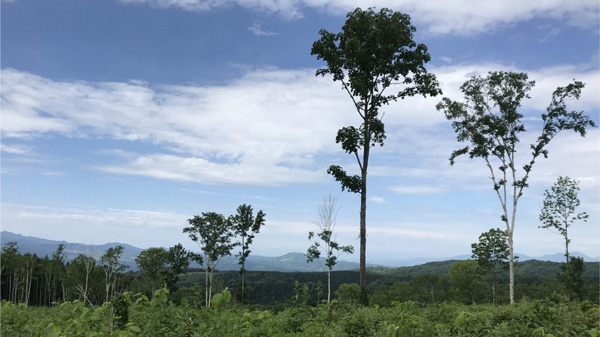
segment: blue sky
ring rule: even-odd
[[[315,229],[318,202],[329,193],[339,198],[337,230],[340,243],[358,246],[359,196],[345,192],[325,171],[333,163],[357,173],[357,163],[334,142],[338,128],[360,123],[349,98],[331,78],[314,77],[316,69],[325,65],[309,53],[321,27],[338,33],[348,12],[357,7],[387,7],[410,14],[417,31],[415,40],[428,46],[432,59],[427,68],[438,76],[445,97],[460,100],[459,86],[471,76],[497,70],[525,71],[537,83],[523,107],[528,132],[522,136],[521,162],[528,157],[528,144],[540,133],[540,115],[549,104],[552,90],[577,78],[587,84],[580,100],[568,102],[571,109],[584,110],[599,123],[599,10],[597,1],[457,1],[375,0],[226,0],[18,0],[2,2],[2,114],[1,125],[2,173],[1,210],[2,230],[46,238],[93,244],[118,241],[142,247],[169,246],[180,242],[192,250],[197,248],[181,231],[193,215],[213,211],[229,215],[243,202],[266,212],[267,225],[254,242],[253,254],[275,256],[308,248],[307,232]],[[464,158],[451,167],[447,158],[458,145],[449,122],[434,107],[441,97],[425,99],[416,97],[384,107],[387,143],[372,152],[369,174],[367,237],[367,260],[373,264],[416,257],[448,257],[467,254],[480,233],[502,225],[499,218],[501,211],[483,162]],[[515,238],[515,251],[532,256],[561,252],[564,244],[561,236],[538,228],[543,192],[562,174],[580,180],[580,209],[591,215],[587,223],[576,223],[571,230],[571,249],[594,257],[600,255],[600,133],[594,128],[584,139],[573,133],[561,133],[549,146],[550,158],[536,163],[530,185],[519,204]],[[343,259],[359,260],[357,254]]]

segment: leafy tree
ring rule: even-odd
[[[543,122],[541,134],[531,146],[531,157],[522,167],[522,174],[516,161],[517,147],[520,141],[519,136],[525,129],[519,109],[522,100],[529,97],[528,93],[534,85],[535,81],[528,81],[528,74],[511,72],[489,72],[488,77],[474,76],[460,87],[465,97],[465,102],[460,102],[445,98],[437,105],[437,109],[443,111],[447,119],[451,120],[459,142],[466,142],[470,145],[454,151],[450,157],[450,164],[454,164],[457,157],[466,154],[471,158],[479,157],[483,159],[490,172],[494,190],[498,197],[503,211],[501,218],[507,228],[509,251],[509,291],[511,304],[514,303],[514,253],[513,240],[515,227],[517,204],[525,188],[529,185],[528,180],[534,164],[540,156],[548,157],[547,146],[554,137],[563,130],[573,130],[585,137],[587,127],[594,127],[595,123],[581,112],[575,111],[567,112],[566,101],[572,98],[578,99],[584,86],[583,82],[575,81],[565,87],[558,87],[554,92],[546,113],[540,115]]]
[[[413,34],[416,30],[408,15],[383,8],[377,13],[371,8],[365,11],[358,8],[349,13],[340,33],[335,34],[323,29],[319,31],[321,38],[313,43],[311,54],[327,62],[327,68],[317,70],[316,76],[333,75],[333,80],[341,82],[343,89],[348,93],[361,120],[361,124],[358,128],[354,126],[343,127],[337,132],[336,143],[340,143],[345,152],[354,156],[360,169],[360,175],[349,175],[339,166],[333,165],[327,170],[342,186],[342,190],[361,194],[360,226],[360,284],[363,301],[366,301],[366,221],[367,177],[370,149],[378,144],[382,146],[386,137],[384,127],[379,109],[393,101],[416,95],[429,95],[434,96],[441,93],[435,76],[427,72],[424,65],[431,59],[426,46],[413,41]],[[400,90],[390,89],[394,84],[399,84]]]
[[[100,265],[101,265],[105,275],[105,302],[108,302],[115,291],[118,275],[126,270],[127,266],[120,263],[119,261],[122,256],[124,248],[123,246],[117,245],[117,246],[108,248],[104,254],[100,258]]]
[[[177,289],[176,284],[179,279],[179,275],[185,272],[192,260],[202,262],[202,257],[187,250],[179,243],[169,249],[166,253],[166,261],[169,268],[162,273],[167,287],[173,294]]]
[[[496,287],[498,283],[497,276],[501,268],[507,268],[509,255],[509,249],[507,241],[508,237],[507,232],[496,228],[483,233],[479,237],[479,242],[471,244],[472,250],[472,258],[477,259],[478,263],[488,272],[492,285],[492,302],[496,304]]]
[[[234,233],[231,225],[223,215],[213,212],[203,212],[201,216],[195,215],[192,219],[188,219],[189,227],[184,228],[183,232],[188,234],[191,240],[197,243],[200,247],[204,255],[203,259],[206,264],[205,275],[205,299],[206,307],[210,307],[210,303],[212,294],[212,287],[214,272],[216,266],[222,256],[229,255],[235,244],[231,242]]]
[[[568,236],[568,229],[575,221],[580,220],[587,222],[588,214],[585,212],[576,213],[576,209],[580,204],[578,197],[579,186],[577,181],[567,177],[560,176],[550,190],[544,192],[545,197],[539,219],[543,224],[540,228],[555,230],[565,238],[565,253],[566,261],[565,268],[567,295],[569,297],[572,290],[571,274],[569,251],[569,246],[570,240]]]
[[[361,295],[362,291],[360,286],[354,283],[350,284],[346,283],[345,284],[341,284],[335,292],[335,297],[341,301],[350,303],[355,304],[360,302]]]
[[[340,245],[335,241],[334,230],[336,223],[336,219],[339,208],[337,205],[337,199],[330,195],[323,199],[322,203],[318,207],[318,219],[316,224],[320,231],[316,234],[322,242],[323,248],[320,242],[316,241],[309,247],[306,254],[308,263],[313,262],[315,259],[321,263],[319,259],[323,250],[325,257],[325,266],[320,266],[327,272],[327,286],[328,290],[327,297],[328,304],[331,298],[331,273],[333,268],[337,263],[337,259],[341,254],[346,253],[352,254],[354,250],[353,246],[349,245],[345,246]],[[310,241],[315,237],[315,233],[311,231],[308,237]]]
[[[562,272],[560,276],[564,283],[568,293],[568,297],[571,298],[571,293],[576,294],[580,299],[584,299],[584,285],[583,274],[585,270],[585,266],[584,261],[582,257],[569,256],[569,262],[561,266]]]
[[[484,276],[485,276],[485,272],[478,262],[473,260],[457,261],[450,269],[448,276],[451,284],[451,288],[457,298],[467,303],[476,304],[478,300],[482,297],[486,283]]]
[[[441,277],[437,275],[425,274],[420,274],[415,277],[410,283],[412,290],[413,295],[416,300],[423,306],[435,303],[437,299],[436,300],[436,295],[438,292],[438,286],[440,285],[440,281]]]
[[[163,275],[167,268],[167,263],[168,253],[163,247],[157,248],[153,247],[142,251],[135,259],[138,266],[144,273],[145,278],[149,281],[151,289],[151,294],[153,294],[157,287],[161,287],[163,281],[161,276]]]
[[[230,221],[233,227],[235,235],[239,236],[241,240],[239,243],[241,251],[235,255],[239,258],[238,262],[241,266],[240,270],[241,278],[241,291],[236,293],[236,294],[243,306],[247,302],[246,297],[247,294],[245,282],[245,263],[248,257],[251,252],[249,247],[252,243],[255,236],[265,224],[265,214],[261,209],[254,218],[253,214],[253,210],[251,205],[242,204],[238,207],[236,215],[230,217]]]

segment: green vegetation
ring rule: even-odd
[[[600,314],[598,305],[587,301],[578,303],[544,300],[524,301],[512,306],[478,305],[469,305],[446,303],[423,307],[412,301],[394,303],[391,307],[383,308],[359,306],[342,300],[332,302],[331,308],[325,305],[310,307],[302,305],[293,306],[277,313],[261,310],[244,310],[229,303],[228,290],[214,296],[212,308],[197,307],[189,304],[176,305],[166,300],[165,291],[158,291],[151,300],[127,293],[120,296],[120,311],[114,310],[116,303],[95,307],[88,307],[79,301],[63,303],[50,308],[15,305],[9,302],[2,302],[2,336],[124,336],[277,336],[416,336],[430,337],[446,336],[598,336]],[[359,293],[361,288],[355,285]]]

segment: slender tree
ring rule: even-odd
[[[427,72],[424,65],[431,59],[425,45],[413,42],[413,33],[417,30],[411,23],[408,15],[386,9],[376,12],[371,8],[365,11],[358,8],[349,13],[340,33],[335,34],[323,29],[319,31],[321,38],[313,43],[311,54],[327,62],[327,68],[317,70],[316,76],[332,75],[334,81],[339,81],[352,100],[361,122],[360,127],[350,126],[341,128],[337,133],[336,142],[341,144],[344,151],[356,158],[360,171],[360,175],[349,175],[339,166],[333,165],[327,170],[342,186],[342,190],[361,194],[360,223],[360,284],[362,291],[362,302],[366,303],[366,219],[367,177],[370,149],[378,144],[382,146],[386,137],[380,108],[392,101],[415,95],[434,96],[441,93],[435,76]],[[398,84],[399,91],[390,87]]]
[[[563,236],[565,240],[565,255],[566,259],[564,276],[567,292],[567,297],[570,298],[573,287],[570,281],[572,275],[570,266],[569,245],[571,241],[568,236],[568,229],[575,221],[582,220],[586,223],[589,216],[586,212],[582,212],[576,213],[576,208],[580,206],[580,202],[578,196],[579,187],[577,181],[570,178],[560,176],[551,188],[544,193],[545,197],[539,218],[543,225],[538,227],[551,230]]]
[[[126,270],[127,266],[120,263],[119,261],[122,256],[124,248],[123,246],[117,245],[117,246],[108,248],[104,254],[100,258],[100,265],[101,265],[105,275],[105,302],[109,302],[112,295],[115,291],[118,275]]]
[[[223,215],[212,212],[205,212],[200,216],[196,215],[192,218],[187,220],[190,226],[183,229],[183,232],[188,234],[191,240],[197,243],[200,247],[204,255],[204,262],[206,263],[205,276],[205,299],[206,307],[210,307],[210,302],[212,294],[212,287],[214,272],[215,268],[222,256],[229,255],[235,244],[231,242],[233,235],[232,226]]]
[[[499,199],[503,212],[500,218],[507,228],[509,251],[510,302],[514,304],[514,247],[513,242],[518,202],[525,188],[529,186],[528,180],[533,166],[540,156],[548,157],[547,145],[561,130],[573,130],[585,137],[587,127],[594,127],[595,123],[581,112],[575,111],[567,112],[566,101],[571,98],[578,99],[584,86],[583,82],[575,81],[565,87],[558,87],[554,92],[546,113],[540,115],[543,122],[541,134],[531,146],[531,157],[522,167],[520,171],[516,156],[520,133],[526,131],[522,120],[523,116],[519,111],[522,99],[529,98],[528,93],[534,85],[535,81],[528,81],[528,74],[511,72],[490,72],[487,77],[474,76],[460,87],[465,97],[465,102],[458,102],[445,98],[437,105],[437,109],[443,111],[448,119],[453,121],[452,125],[457,135],[457,141],[469,143],[466,147],[454,151],[450,157],[450,165],[454,164],[457,157],[466,154],[471,158],[479,157],[483,159],[490,172],[493,188]]]
[[[238,293],[238,297],[243,306],[247,302],[246,295],[245,272],[246,272],[245,263],[248,257],[251,252],[249,248],[252,243],[255,236],[260,230],[265,223],[265,214],[261,209],[254,218],[252,206],[244,204],[237,207],[237,214],[230,217],[229,221],[231,222],[234,232],[240,239],[239,245],[241,250],[236,255],[238,258],[238,264],[241,265],[240,271],[241,277],[241,292]]]
[[[489,275],[492,286],[492,302],[496,304],[496,287],[498,283],[497,276],[501,268],[507,268],[509,256],[508,237],[507,232],[496,228],[483,233],[479,237],[479,242],[471,244],[472,250],[472,258],[476,258],[481,267],[485,269]]]
[[[321,252],[325,254],[325,265],[320,265],[327,272],[327,302],[330,303],[331,295],[331,273],[334,267],[337,263],[337,259],[341,254],[346,253],[352,254],[354,250],[353,246],[349,245],[345,246],[339,245],[335,240],[334,229],[335,229],[337,213],[339,209],[336,198],[331,195],[324,197],[318,208],[318,219],[316,222],[319,231],[316,235],[322,242],[316,241],[308,248],[306,256],[308,264],[316,259],[320,263]],[[311,231],[307,239],[311,240],[315,237],[315,233]]]

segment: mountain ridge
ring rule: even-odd
[[[0,241],[3,247],[7,242],[16,241],[20,254],[31,253],[41,257],[50,256],[55,251],[59,244],[64,244],[68,262],[80,254],[90,253],[95,259],[99,259],[106,249],[120,245],[124,247],[124,252],[120,263],[127,265],[132,270],[138,270],[135,259],[143,249],[124,243],[113,242],[97,245],[90,245],[78,243],[73,243],[62,240],[58,241],[18,234],[2,230],[0,234]],[[320,265],[318,261],[307,263],[305,254],[297,252],[292,252],[279,256],[271,257],[255,255],[250,255],[246,263],[246,270],[253,270],[292,272],[297,271],[301,272],[320,271],[325,264],[323,258]],[[393,268],[420,265],[425,263],[452,260],[461,260],[470,259],[471,255],[465,255],[443,258],[434,258],[418,257],[407,259],[385,259],[376,264],[368,264],[368,266],[376,266]],[[558,262],[564,262],[564,254],[557,253],[555,254],[547,254],[540,257],[532,257],[522,254],[518,254],[520,261],[534,260]],[[219,270],[236,270],[240,268],[237,257],[232,256],[224,256],[217,266]],[[359,268],[359,263],[342,260],[338,260],[334,270],[350,270]],[[583,257],[586,262],[600,262],[600,257],[590,257],[580,253],[574,252],[570,255]],[[193,264],[189,267],[199,268],[198,264]]]

